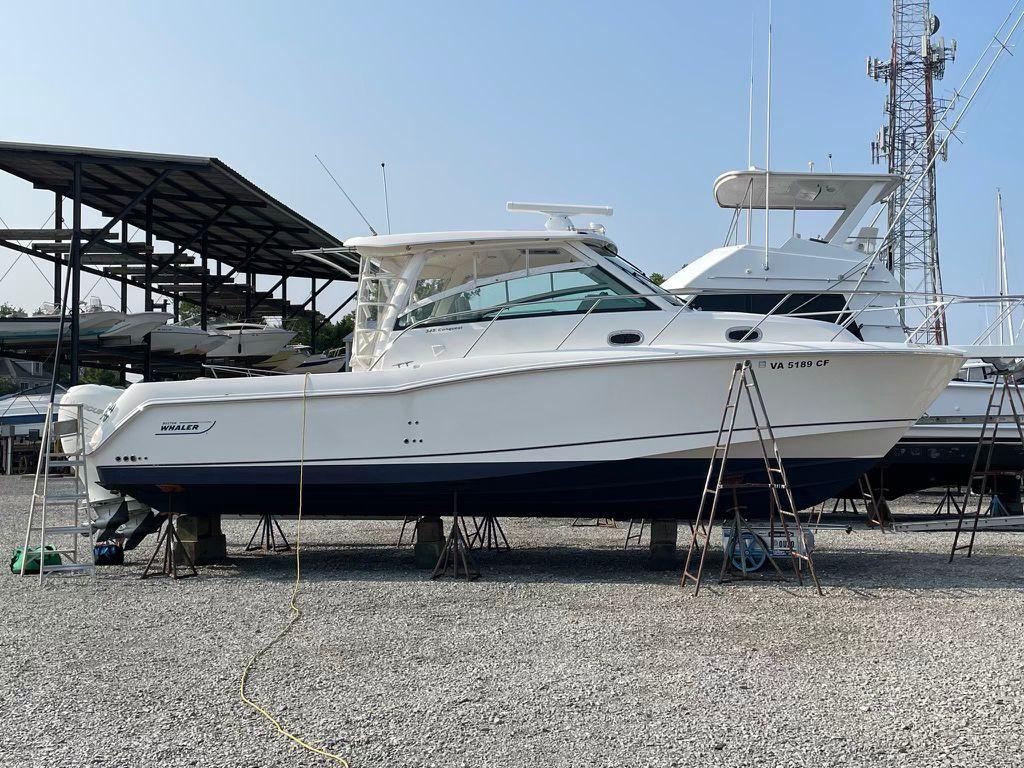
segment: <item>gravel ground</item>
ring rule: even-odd
[[[568,520],[506,520],[514,551],[476,555],[484,576],[478,582],[431,581],[413,567],[410,549],[395,549],[396,522],[306,522],[301,619],[290,636],[264,657],[251,677],[250,694],[278,715],[284,724],[360,766],[669,766],[1018,766],[1024,742],[1023,539],[1010,534],[982,533],[975,558],[946,565],[951,534],[821,533],[815,561],[828,595],[817,599],[807,587],[762,581],[713,586],[696,599],[679,591],[676,572],[649,571],[643,550],[622,551],[624,529],[572,528]],[[232,563],[201,569],[201,578],[179,581],[138,579],[154,542],[147,540],[122,568],[104,568],[95,579],[56,577],[41,590],[33,579],[0,577],[0,644],[6,658],[0,670],[0,765],[22,765],[31,757],[48,765],[205,766],[330,765],[293,745],[238,701],[241,666],[282,627],[294,564],[292,556],[241,554],[253,523],[225,520]],[[0,542],[7,552],[19,543],[30,487],[29,478],[0,478]]]

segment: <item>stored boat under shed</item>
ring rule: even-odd
[[[215,316],[261,321],[270,316],[286,321],[306,318],[314,352],[319,331],[343,310],[348,301],[326,313],[318,312],[317,299],[334,282],[354,280],[358,269],[357,258],[336,250],[313,256],[293,253],[338,248],[342,241],[276,199],[217,158],[4,142],[0,142],[0,169],[54,194],[54,214],[49,228],[0,229],[0,245],[52,264],[54,305],[61,306],[65,270],[70,270],[67,345],[72,384],[77,384],[79,365],[140,373],[147,379],[196,374],[198,361],[160,353],[145,343],[104,344],[81,333],[81,275],[93,275],[120,283],[120,311],[127,312],[129,287],[142,290],[147,313],[161,306],[177,322],[187,301],[198,308],[198,327],[205,330]],[[25,349],[0,341],[0,355],[24,359],[49,359],[53,348]],[[308,289],[299,303],[289,300],[289,279],[306,278]],[[83,228],[83,207],[94,209],[108,220],[99,227]],[[257,289],[256,278],[261,275],[277,278],[269,288]],[[70,220],[64,213],[70,203]]]

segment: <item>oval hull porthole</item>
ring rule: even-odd
[[[749,327],[735,327],[727,330],[726,335],[727,340],[731,342],[753,342],[760,341],[763,335],[760,329]]]
[[[643,341],[644,337],[643,333],[637,330],[621,330],[613,332],[608,335],[608,342],[610,345],[621,346],[638,345]]]

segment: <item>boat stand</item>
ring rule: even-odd
[[[642,540],[648,520],[645,518],[636,519],[632,518],[630,519],[626,537],[623,549],[629,549],[631,543],[635,543],[638,547],[642,545]]]
[[[473,563],[469,555],[469,545],[462,531],[461,516],[455,513],[452,519],[450,531],[440,555],[431,575],[432,580],[442,576],[450,576],[472,580],[479,578],[480,572]]]
[[[409,545],[415,544],[416,538],[416,525],[421,517],[414,515],[407,515],[404,519],[396,545],[399,549],[403,546],[403,542],[408,526],[412,525],[412,533],[408,541]]]
[[[609,527],[614,528],[618,526],[613,518],[575,518],[570,527]]]
[[[152,576],[169,576],[174,579],[184,578],[198,575],[194,564],[177,532],[175,524],[176,518],[176,513],[167,512],[159,515],[163,520],[161,532],[158,538],[156,546],[141,576],[142,580]],[[189,572],[179,574],[179,566],[175,544],[183,556]],[[153,565],[162,550],[162,565],[159,571],[149,572]]]
[[[246,552],[252,551],[275,552],[286,552],[292,550],[276,516],[269,514],[263,514],[260,519],[245,549]],[[258,536],[260,541],[254,544]]]
[[[955,492],[952,487],[947,486],[932,514],[936,516],[962,515],[962,509],[957,497],[961,492],[959,488]]]
[[[511,550],[511,546],[497,517],[491,516],[486,516],[480,519],[474,518],[474,530],[468,541],[469,549],[485,549],[489,551],[504,550]]]
[[[1020,444],[1024,447],[1024,428],[1021,423],[1021,418],[1024,413],[1024,399],[1014,374],[1009,371],[1000,371],[993,381],[985,416],[959,514],[949,559],[951,563],[958,551],[965,551],[967,559],[971,557],[982,513],[985,494],[990,493],[993,499],[988,508],[988,514],[994,514],[996,509],[995,480],[1001,476],[1017,476],[1017,472],[1009,470],[992,470],[991,465],[997,442],[998,429],[1002,421],[1003,404],[1008,402],[1012,415],[1012,423]],[[973,511],[968,510],[972,495],[978,497]],[[967,543],[960,544],[961,535],[968,536]],[[965,520],[970,516],[968,524],[969,532],[965,527]],[[990,491],[990,480],[993,487]]]
[[[804,564],[819,596],[823,594],[815,572],[799,514],[796,509],[779,449],[754,372],[748,359],[735,365],[730,378],[727,395],[696,518],[691,527],[691,535],[680,583],[685,588],[690,581],[694,583],[694,597],[699,594],[704,568],[721,492],[728,488],[736,499],[737,488],[763,487],[769,489],[772,526],[777,514],[798,583],[803,584],[803,570]],[[767,483],[746,483],[726,477],[725,472],[736,424],[739,407],[744,395],[750,411],[752,426],[760,446]]]

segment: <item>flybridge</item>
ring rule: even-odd
[[[719,207],[734,209],[737,213],[742,210],[829,211],[840,211],[840,215],[824,238],[829,243],[842,246],[872,205],[884,201],[904,181],[900,176],[888,174],[833,174],[801,172],[768,173],[760,168],[726,173],[717,178],[714,184],[714,195]]]

